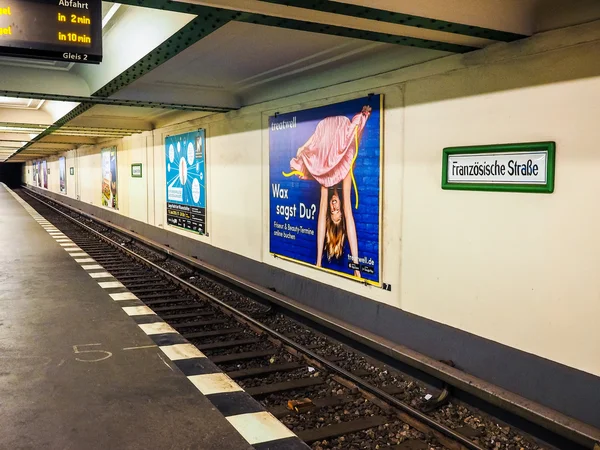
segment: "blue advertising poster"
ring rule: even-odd
[[[307,110],[273,116],[269,118],[270,176],[270,252],[275,255],[380,287],[380,188],[382,95],[372,95],[364,98]]]
[[[167,224],[185,229],[202,234],[206,234],[206,185],[205,162],[205,130],[201,130],[167,137],[165,141],[166,159],[167,205]]]

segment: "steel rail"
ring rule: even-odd
[[[208,293],[131,250],[122,246],[117,242],[94,229],[42,200],[36,198],[27,192],[27,194],[51,209],[125,253],[142,262],[149,267],[174,281],[181,286],[205,298],[229,311],[235,316],[239,317],[285,344],[314,360],[329,370],[338,374],[351,381],[361,388],[425,424],[431,428],[454,440],[470,450],[487,450],[467,438],[433,419],[416,409],[402,402],[396,398],[364,380],[289,338],[263,324],[257,320]]]

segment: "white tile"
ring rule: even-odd
[[[72,242],[71,240],[65,237],[66,238],[59,237],[61,238],[55,238],[56,242],[61,243],[65,243]]]
[[[59,242],[61,247],[77,247],[77,244],[76,244],[72,242],[62,242],[61,244],[61,241],[65,241],[65,239],[61,239],[56,241]]]
[[[63,249],[70,253],[79,252],[83,252],[81,251],[83,250],[78,247],[67,247]]]
[[[105,289],[114,288],[120,288],[125,286],[121,283],[117,281],[111,281],[109,282],[100,282],[97,284],[101,285],[99,286]]]
[[[87,265],[83,264],[81,267],[85,270],[103,270],[103,268],[102,266],[97,264],[93,264]]]
[[[133,293],[129,292],[125,292],[121,293],[117,293],[109,294],[112,299],[116,301],[132,300],[136,300],[138,299]]]
[[[91,277],[95,279],[106,278],[113,278],[113,276],[109,273],[105,271],[103,272],[88,272],[88,273]]]
[[[149,307],[145,306],[135,306],[133,307],[123,307],[122,309],[130,316],[148,315],[151,314],[155,315],[155,312],[150,309]]]
[[[89,255],[85,253],[81,252],[82,253],[71,253],[69,254],[73,257],[79,257],[83,258],[85,257],[89,257]],[[81,261],[76,261],[79,262]]]
[[[157,323],[141,324],[137,325],[148,335],[158,334],[165,333],[176,333],[176,330],[166,323],[162,322]]]
[[[249,413],[226,417],[230,424],[252,445],[296,436],[295,434],[286,427],[270,413],[263,411],[264,412]]]
[[[187,377],[204,395],[207,395],[219,393],[234,392],[242,391],[242,388],[224,373],[215,373],[213,374],[195,375]]]
[[[174,361],[177,360],[193,358],[202,358],[206,356],[192,344],[177,344],[175,345],[161,346],[160,348],[165,354],[168,358]]]
[[[90,258],[84,258],[80,259],[75,259],[76,262],[81,263],[95,263],[96,261],[94,259]]]

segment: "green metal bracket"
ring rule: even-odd
[[[296,7],[343,15],[408,26],[476,37],[499,41],[509,42],[528,37],[515,33],[502,31],[435,19],[400,13],[374,8],[327,0],[261,0],[270,3]]]
[[[233,15],[232,20],[243,22],[330,35],[340,36],[371,41],[424,48],[457,53],[464,53],[478,49],[473,47],[396,35],[330,25],[252,13],[230,10]],[[202,6],[183,2],[168,0],[124,0],[119,3],[131,5],[198,15],[205,14],[206,8],[219,12],[226,11],[221,9]],[[456,34],[466,34],[466,31],[480,33],[473,27],[448,23],[450,22],[434,21],[438,24],[450,24],[452,29],[442,31],[456,32],[453,27],[457,28]],[[302,7],[315,10],[319,9],[319,3],[339,5],[346,5],[333,2],[322,2],[310,1],[306,2],[298,0],[293,2],[295,7],[297,3],[302,3]],[[396,13],[354,6],[363,10],[380,11],[388,15]],[[411,20],[417,19],[414,15],[404,25],[412,25]],[[415,20],[415,26],[425,28],[420,22]],[[285,4],[284,0],[270,2]],[[426,22],[431,19],[419,18]]]

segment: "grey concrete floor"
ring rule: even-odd
[[[166,358],[162,358],[157,347],[128,349],[153,345],[151,341],[108,295],[46,232],[0,184],[0,449],[225,449],[238,450],[251,448],[237,432]],[[85,349],[93,352],[75,353]]]

